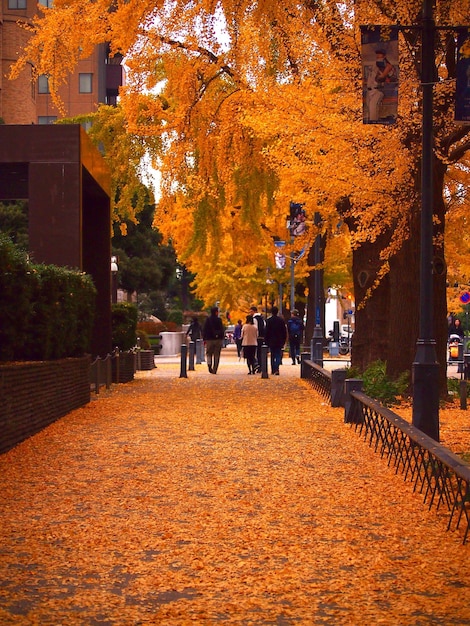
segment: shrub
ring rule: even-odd
[[[76,356],[81,356],[90,350],[95,306],[96,291],[91,278],[81,272],[59,267],[33,264],[28,260],[27,255],[11,242],[8,237],[0,234],[0,292],[3,296],[0,300],[0,360],[45,360]]]
[[[157,335],[164,331],[173,332],[178,330],[178,325],[174,322],[169,321],[167,322],[141,321],[137,325],[137,329],[145,332],[149,335]]]
[[[32,267],[28,263],[26,253],[17,248],[7,236],[0,234],[0,360],[10,360],[19,358],[27,337],[31,312],[31,303],[37,278]]]
[[[137,315],[137,307],[131,303],[122,303],[112,304],[112,343],[113,347],[117,347],[123,351],[130,350],[136,345]]]
[[[371,397],[380,401],[386,406],[392,405],[398,403],[398,397],[405,393],[409,384],[409,372],[404,372],[394,381],[389,378],[386,373],[386,363],[380,360],[371,364],[365,371],[362,376],[364,385],[364,392]]]
[[[47,360],[67,357],[80,356],[89,351],[93,327],[95,307],[96,290],[90,277],[80,272],[50,265],[38,265],[37,270],[37,278],[32,305],[30,327],[24,349],[24,358]]]
[[[139,341],[141,349],[146,350],[150,349],[151,347],[149,340],[149,338],[146,332],[142,330],[137,330],[136,333],[137,339],[141,341]]]
[[[180,310],[174,310],[169,312],[168,317],[168,322],[172,322],[176,324],[179,327],[181,327],[183,323],[183,312]]]

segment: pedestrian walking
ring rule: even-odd
[[[278,315],[279,311],[277,306],[273,306],[271,310],[271,316],[267,319],[266,323],[265,342],[268,346],[270,351],[271,371],[272,375],[279,375],[279,370],[282,358],[282,352],[287,339],[287,332],[286,325],[283,318]]]
[[[212,307],[210,315],[206,320],[204,324],[202,333],[206,348],[206,359],[209,372],[213,374],[217,373],[220,360],[220,356],[225,332],[223,324],[219,316],[219,312],[218,307]]]
[[[242,328],[243,325],[242,320],[239,320],[234,328],[233,336],[237,349],[237,353],[239,360],[240,360],[242,353],[242,340],[241,336]]]
[[[199,339],[201,339],[202,333],[202,329],[197,317],[193,317],[193,318],[185,335],[190,338],[190,341],[195,342]]]
[[[289,342],[289,353],[292,360],[292,364],[295,365],[296,363],[300,364],[300,347],[305,326],[299,315],[298,310],[294,309],[292,312],[291,317],[287,323]]]
[[[256,354],[256,371],[261,371],[261,366],[260,368],[261,360],[261,348],[264,343],[265,327],[265,321],[262,315],[258,311],[257,306],[251,306],[250,310],[253,317],[254,324],[257,326],[258,334],[258,340]]]
[[[241,332],[243,351],[248,367],[248,375],[255,374],[257,370],[256,353],[258,342],[258,330],[252,315],[248,315],[246,318],[246,322],[243,326]]]

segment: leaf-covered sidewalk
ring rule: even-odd
[[[422,499],[342,421],[342,410],[330,408],[298,375],[298,367],[283,366],[280,377],[246,376],[246,367],[239,363],[225,364],[224,356],[217,376],[210,375],[203,364],[180,379],[178,364],[161,364],[155,371],[139,373],[134,382],[114,387],[0,458],[0,624],[42,625],[235,624],[311,624],[470,625],[470,550],[456,533],[447,533],[444,520],[422,504]]]

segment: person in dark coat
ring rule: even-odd
[[[209,373],[216,374],[218,369],[223,341],[225,333],[223,324],[219,316],[219,312],[218,307],[212,307],[210,315],[206,320],[203,327],[203,337],[206,347],[206,357]]]
[[[303,322],[300,317],[298,310],[294,309],[292,312],[291,317],[287,322],[287,326],[289,341],[289,350],[293,365],[297,363],[300,364],[300,349],[303,333],[305,329]]]
[[[271,312],[271,317],[266,321],[265,338],[265,342],[268,346],[270,350],[271,366],[271,371],[273,375],[279,375],[279,368],[281,363],[282,351],[287,339],[287,331],[284,319],[278,315],[279,311],[277,306],[273,306]]]
[[[195,342],[199,339],[201,338],[202,330],[197,317],[193,317],[192,321],[185,335],[190,337],[190,341]]]

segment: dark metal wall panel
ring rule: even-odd
[[[28,163],[0,163],[0,200],[23,200],[28,198]]]
[[[42,163],[34,162],[29,165],[29,247],[33,257],[36,262],[82,269],[81,196],[80,168],[78,163]]]
[[[79,125],[0,125],[0,162],[14,163],[19,162],[58,162],[63,163],[80,161],[80,135],[83,130]]]
[[[79,125],[35,126],[0,125],[0,199],[29,199],[29,228],[30,250],[35,261],[83,270],[91,275],[97,289],[97,308],[92,345],[93,355],[105,355],[111,350],[111,287],[110,264],[111,245],[110,176],[104,160]]]
[[[96,286],[100,285],[97,296],[97,306],[93,340],[93,344],[97,349],[97,354],[104,355],[111,351],[111,274],[110,270],[111,240],[110,197],[101,192],[97,185],[86,184],[90,176],[87,170],[83,167],[82,225],[83,241],[82,245],[83,261],[83,270],[92,275]]]

